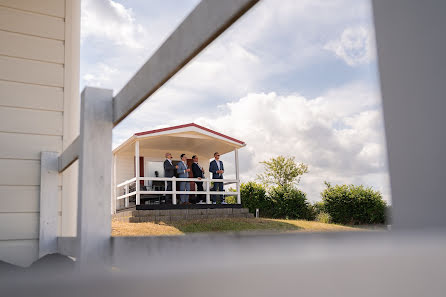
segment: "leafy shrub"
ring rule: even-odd
[[[225,202],[228,204],[236,204],[237,202],[237,196],[226,196],[225,198]],[[232,188],[229,188],[229,191],[232,192],[236,192],[236,189]]]
[[[305,193],[291,186],[277,186],[270,189],[269,194],[271,200],[273,204],[272,215],[273,218],[278,218],[301,219],[309,220],[313,219],[313,213],[311,209],[311,205],[307,201]]]
[[[327,224],[331,223],[331,219],[332,221],[330,214],[327,213],[322,211],[317,214],[315,220],[321,223],[325,223]]]
[[[242,206],[249,209],[249,212],[255,213],[256,208],[258,208],[261,216],[268,217],[272,215],[272,203],[270,198],[266,196],[266,191],[263,185],[253,182],[250,182],[241,184],[240,189],[241,198]]]
[[[331,216],[333,223],[348,224],[381,224],[385,222],[385,216],[386,204],[382,197],[381,193],[370,188],[365,188],[364,186],[344,185],[340,185],[332,186],[327,183],[327,187],[321,194],[324,204],[324,210]]]
[[[228,204],[236,204],[237,200],[237,197],[235,196],[226,196],[225,201]]]
[[[319,202],[314,202],[312,206],[313,206],[313,209],[316,214],[316,215],[322,212],[325,212],[325,206],[323,201],[317,201]]]

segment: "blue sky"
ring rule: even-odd
[[[302,178],[301,187],[312,201],[319,201],[324,179],[333,183],[351,183],[368,185],[382,191],[386,199],[390,200],[390,193],[375,52],[374,34],[370,2],[366,0],[263,0],[206,49],[114,130],[114,146],[120,143],[136,132],[183,123],[195,122],[245,141],[249,145],[241,151],[241,175],[243,180],[252,180],[262,169],[260,161],[282,154],[292,156],[309,165],[310,173]],[[117,92],[161,44],[198,2],[190,0],[141,1],[137,0],[84,0],[82,7],[81,88],[86,85],[110,88]],[[229,158],[227,167],[229,176],[233,168]]]

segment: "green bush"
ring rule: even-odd
[[[313,206],[313,209],[316,215],[322,212],[325,212],[325,206],[323,201],[317,201],[319,202],[314,202],[312,206]]]
[[[325,212],[319,212],[316,216],[315,220],[318,222],[323,223],[330,224],[332,220],[330,214],[329,214]]]
[[[371,188],[365,188],[364,186],[344,185],[337,185],[335,186],[327,185],[327,187],[321,194],[324,204],[324,210],[331,216],[333,223],[348,224],[381,224],[385,222],[385,217],[386,203],[382,198],[380,191],[375,191]]]
[[[306,198],[306,194],[303,192],[291,186],[277,186],[270,189],[269,194],[271,200],[273,204],[272,215],[273,219],[274,218],[302,219],[309,220],[314,219],[313,214],[311,207]]]
[[[263,185],[253,182],[249,182],[241,184],[240,189],[241,198],[242,206],[249,209],[249,212],[255,213],[256,208],[258,208],[261,216],[266,217],[271,216],[272,202],[266,194],[266,190]]]

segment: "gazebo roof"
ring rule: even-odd
[[[158,154],[162,151],[183,152],[211,158],[216,150],[222,154],[233,151],[246,145],[244,142],[234,138],[194,123],[187,124],[136,133],[112,151],[114,153],[128,151],[134,151],[133,144],[137,139],[140,143],[140,149],[148,151],[153,151],[153,153]]]

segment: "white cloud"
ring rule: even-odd
[[[144,28],[140,24],[136,23],[132,9],[126,8],[123,5],[112,0],[82,0],[82,13],[81,26],[82,39],[93,37],[104,38],[112,41],[114,45],[122,45],[131,48],[144,48],[144,43],[142,42],[145,38],[146,33]]]
[[[363,26],[359,26],[357,27],[351,27],[344,29],[339,39],[328,42],[325,46],[324,49],[331,51],[339,58],[343,60],[350,66],[355,66],[369,63],[375,59],[376,52],[373,32]]]
[[[248,146],[241,151],[241,173],[244,180],[251,180],[263,169],[259,162],[279,155],[295,156],[297,160],[309,165],[310,173],[302,178],[302,187],[312,201],[320,199],[319,194],[324,187],[323,180],[335,183],[352,183],[372,186],[383,191],[386,199],[390,199],[382,121],[379,107],[379,94],[361,84],[354,84],[332,90],[315,99],[306,98],[298,94],[282,95],[274,93],[251,93],[237,101],[226,104],[227,112],[222,116],[214,118],[202,117],[196,121],[201,124],[245,141]]]
[[[86,85],[96,87],[103,87],[103,85],[108,83],[113,80],[114,77],[119,74],[119,73],[118,69],[114,68],[102,63],[97,63],[99,64],[94,64],[91,68],[91,72],[85,73],[82,77],[82,78]]]

